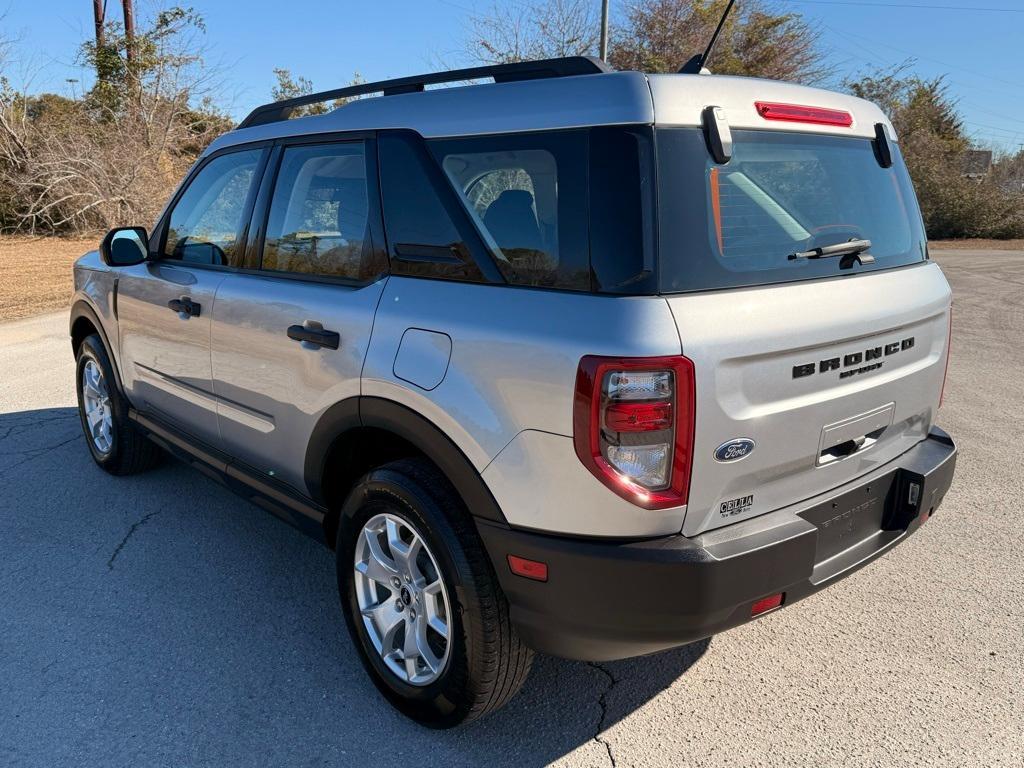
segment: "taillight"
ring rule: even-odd
[[[843,127],[850,127],[853,123],[853,117],[849,112],[819,107],[765,102],[757,101],[754,106],[763,119],[791,122],[795,122]]]
[[[946,383],[948,375],[949,362],[951,355],[952,324],[953,320],[953,308],[951,304],[949,312],[947,336],[946,358],[942,386],[940,392],[940,398],[939,407],[941,408],[943,404]]]
[[[647,358],[615,358],[587,356],[580,361],[577,376],[574,409],[574,439],[577,455],[592,473],[617,494],[644,508],[658,509],[687,504],[691,467],[694,425],[694,363],[682,356]]]

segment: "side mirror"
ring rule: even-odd
[[[123,227],[113,229],[107,233],[100,245],[100,255],[105,264],[118,267],[131,266],[144,262],[148,257],[148,235],[145,228],[139,227]]]

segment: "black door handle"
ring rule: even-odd
[[[313,328],[302,325],[292,325],[287,330],[287,334],[290,339],[332,349],[338,349],[340,344],[340,336],[337,332],[321,329],[323,328]]]
[[[201,307],[199,303],[192,301],[188,296],[181,299],[174,299],[169,301],[167,305],[173,311],[184,314],[191,317],[200,317]]]

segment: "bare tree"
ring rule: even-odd
[[[483,64],[496,64],[546,58],[580,55],[596,55],[600,36],[600,20],[595,3],[590,0],[549,0],[530,4],[494,5],[488,12],[470,16],[467,23],[464,53],[470,60]]]
[[[33,233],[100,229],[124,223],[149,223],[188,166],[215,135],[231,124],[211,106],[212,73],[203,66],[200,41],[203,20],[186,10],[174,8],[156,13],[132,39],[133,60],[126,55],[129,42],[120,24],[106,23],[101,46],[90,42],[83,45],[82,60],[106,73],[82,99],[70,99],[50,94],[32,96],[15,90],[5,79],[0,82],[0,226]]]
[[[745,0],[735,6],[726,23],[708,65],[715,73],[756,76],[805,83],[820,82],[832,76],[833,70],[818,42],[820,32],[797,12],[774,13],[760,0]],[[704,50],[727,4],[727,0],[641,0],[630,6],[614,40],[610,57],[612,64],[618,68],[654,72],[675,72],[693,55]]]
[[[497,6],[468,20],[463,54],[479,63],[501,63],[560,56],[597,54],[602,30],[598,4],[590,0],[539,0],[527,5]],[[808,83],[823,81],[833,73],[818,43],[818,31],[798,13],[773,13],[762,0],[745,0],[734,8],[708,65],[717,73],[751,75]],[[705,49],[728,0],[634,0],[611,27],[609,61],[619,69],[659,72],[676,72],[689,58]]]

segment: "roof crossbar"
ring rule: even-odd
[[[285,120],[298,108],[312,104],[375,93],[381,93],[385,96],[424,91],[427,85],[458,82],[490,77],[496,82],[506,82],[612,72],[612,68],[602,60],[587,56],[568,57],[466,68],[360,84],[310,94],[274,102],[257,107],[236,127],[240,129]]]

